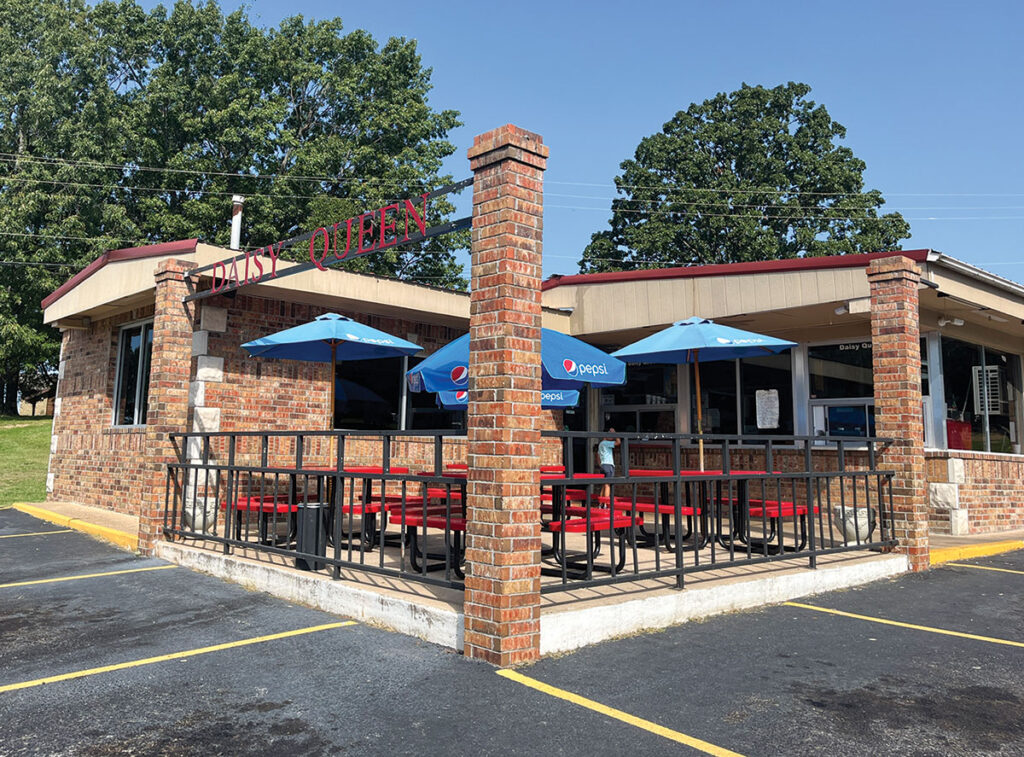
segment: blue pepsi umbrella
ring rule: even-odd
[[[542,389],[578,390],[586,383],[601,385],[619,385],[625,382],[625,363],[582,341],[556,331],[544,328],[541,337]],[[457,391],[468,387],[470,334],[465,334],[432,354],[406,374],[411,391]]]
[[[714,323],[710,320],[694,317],[686,320],[677,321],[673,325],[618,350],[612,355],[630,363],[665,363],[670,364],[693,363],[695,367],[697,402],[697,427],[703,433],[699,361],[730,360],[760,354],[776,354],[797,345],[793,342]],[[700,466],[703,471],[703,439],[699,438]]]
[[[263,357],[332,363],[332,379],[335,373],[333,367],[338,360],[358,360],[411,355],[421,351],[421,346],[335,313],[326,313],[307,323],[254,340],[242,345],[252,357]],[[333,427],[336,382],[331,380],[331,424]]]
[[[541,390],[541,408],[551,408],[574,407],[579,403],[579,390],[562,390]],[[458,391],[441,391],[437,393],[438,401],[441,406],[449,410],[459,410],[466,409],[468,405],[468,391],[463,389]]]

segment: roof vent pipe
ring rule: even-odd
[[[235,250],[240,249],[240,237],[241,231],[242,209],[245,199],[242,195],[233,195],[232,200],[231,230],[230,243],[230,249]]]

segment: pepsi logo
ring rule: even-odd
[[[460,390],[455,393],[455,397],[457,402],[468,402],[468,391],[464,390]]]
[[[460,365],[453,368],[450,374],[451,381],[458,385],[464,384],[468,382],[468,367]]]
[[[567,358],[563,360],[563,367],[566,373],[571,377],[608,375],[608,369],[606,365],[602,364],[581,364],[577,363],[571,359]]]

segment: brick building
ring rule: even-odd
[[[894,368],[913,382],[920,393],[919,453],[931,532],[970,534],[1024,528],[1021,371],[1024,330],[1024,287],[928,249],[893,253],[558,277],[543,282],[542,324],[611,350],[691,314],[798,342],[790,354],[702,365],[706,433],[765,434],[757,425],[754,392],[776,390],[780,409],[774,434],[879,435],[880,413],[878,340],[879,290],[872,294],[870,265],[898,258],[910,261],[919,280],[901,295],[917,294],[916,354],[903,353]],[[170,260],[201,266],[230,256],[230,251],[188,240],[106,253],[44,300],[45,321],[62,331],[62,350],[48,485],[49,498],[88,503],[123,512],[138,512],[146,487],[149,385],[163,377],[145,373],[162,342],[154,328],[157,266]],[[423,345],[427,354],[468,330],[471,295],[337,270],[306,272],[277,283],[253,285],[233,297],[208,298],[189,312],[173,380],[187,399],[187,427],[197,430],[327,428],[329,368],[322,364],[247,358],[241,343],[334,310]],[[597,430],[610,423],[621,431],[688,431],[695,405],[691,367],[633,366],[621,388],[594,390],[563,418],[547,412],[545,426]],[[430,395],[409,394],[401,375],[420,358],[392,359],[339,366],[339,380],[362,397],[339,405],[339,428],[464,428],[464,414],[439,410]],[[637,445],[633,455],[659,460],[659,448]]]

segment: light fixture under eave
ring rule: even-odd
[[[939,318],[938,321],[938,326],[942,328],[948,325],[958,326],[964,326],[964,321],[960,318]]]
[[[833,312],[837,315],[845,315],[850,311],[846,305],[842,305],[835,308]]]
[[[1009,319],[1001,316],[990,313],[987,313],[987,318],[992,321],[1002,323],[1007,323]]]

